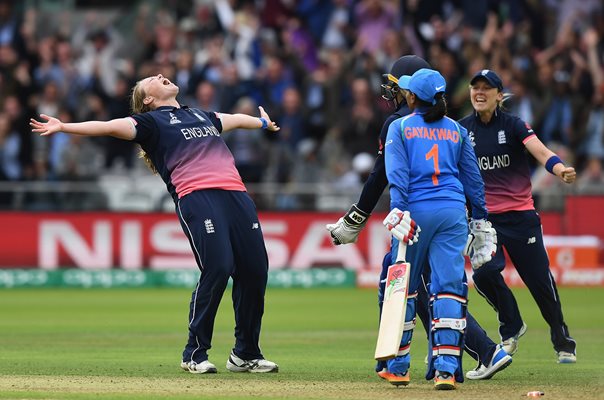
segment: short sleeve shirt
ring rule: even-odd
[[[245,187],[235,165],[234,158],[221,136],[222,126],[219,113],[204,111],[184,106],[181,108],[165,106],[152,111],[131,116],[136,129],[135,142],[139,143],[151,160],[175,201],[194,191],[213,188],[226,190],[245,191]]]
[[[525,147],[525,143],[537,137],[528,123],[515,116],[497,109],[490,122],[485,125],[476,113],[469,115],[458,122],[467,129],[477,157],[479,166],[485,185],[486,202],[489,213],[500,213],[510,211],[519,211],[534,210],[534,205],[530,178],[531,174]]]

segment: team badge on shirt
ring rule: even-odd
[[[499,132],[498,130],[498,143],[500,144],[504,144],[506,143],[506,139],[505,132],[504,130],[500,130]]]
[[[473,130],[472,132],[471,130],[468,134],[470,142],[470,143],[474,148],[476,146],[474,134]]]
[[[171,112],[169,113],[170,117],[170,122],[171,126],[173,124],[181,123],[181,121]]]
[[[206,232],[209,234],[215,233],[215,229],[213,223],[211,219],[207,219],[203,221],[206,229]]]

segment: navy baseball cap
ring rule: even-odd
[[[446,90],[446,82],[443,76],[438,72],[432,69],[422,68],[414,73],[412,76],[404,75],[399,78],[398,83],[399,87],[403,89],[408,90],[415,94],[419,99],[432,104],[436,104],[435,95]]]
[[[501,91],[503,90],[503,85],[502,81],[498,75],[494,71],[487,69],[483,69],[475,74],[471,81],[470,80],[470,85],[474,85],[478,79],[483,79],[487,81],[489,85]]]

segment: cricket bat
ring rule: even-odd
[[[411,265],[405,261],[407,244],[399,241],[399,243],[396,261],[393,265],[389,266],[386,279],[384,298],[375,353],[375,359],[379,361],[385,361],[393,358],[397,355],[402,337],[404,328],[410,271]]]

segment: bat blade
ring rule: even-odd
[[[411,267],[409,263],[402,261],[398,261],[389,267],[386,280],[384,299],[380,321],[379,330],[374,358],[379,361],[395,358],[398,352],[404,329],[406,308],[410,270]]]

